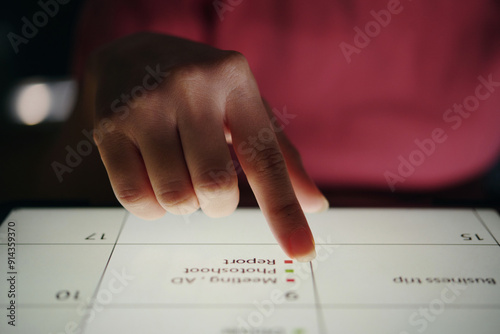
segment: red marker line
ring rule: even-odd
[[[292,264],[293,262],[293,260],[285,260],[284,263],[287,264]]]
[[[296,280],[292,278],[289,278],[285,281],[289,282],[293,282]]]

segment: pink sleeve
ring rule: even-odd
[[[209,43],[211,39],[213,16],[215,12],[211,10],[212,2],[204,0],[87,0],[83,7],[77,30],[73,59],[73,72],[76,77],[80,77],[86,60],[92,51],[113,40],[136,32],[147,31],[165,33],[201,42]]]

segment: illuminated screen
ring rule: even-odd
[[[20,209],[12,211],[0,226],[1,312],[0,333],[189,333],[252,334],[369,333],[500,333],[500,219],[496,211],[467,209],[456,210],[406,209],[334,209],[308,217],[316,241],[317,259],[310,263],[298,263],[286,257],[274,239],[259,209],[239,209],[227,218],[212,219],[199,212],[186,216],[168,215],[157,221],[143,221],[118,208],[66,208],[62,209]]]

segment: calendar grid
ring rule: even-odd
[[[497,244],[497,246],[500,246],[500,243],[483,220],[479,214],[478,215],[477,209],[475,209],[473,210],[474,214],[481,224],[488,232],[495,241]]]
[[[126,223],[129,213],[127,212],[124,216],[119,230],[116,238],[115,243],[114,243],[103,271],[100,277],[94,292],[87,307],[87,311],[89,311],[93,304],[94,304],[97,297],[97,294],[99,290],[103,280],[105,274],[112,257],[114,251],[118,242],[121,233]],[[81,333],[86,333],[86,329],[87,323],[86,321],[82,321],[81,328]],[[85,319],[85,317],[82,318]]]
[[[494,244],[476,243],[465,244],[437,243],[315,243],[315,245],[320,246],[326,245],[331,246],[467,246],[480,246],[489,247],[493,246],[497,247],[498,245]],[[188,243],[172,243],[168,242],[162,243],[119,243],[120,246],[142,246],[146,245],[155,246],[160,246],[164,245],[173,246],[275,246],[279,244],[275,243],[271,243],[267,244],[259,243]]]
[[[319,294],[315,278],[312,262],[309,262],[311,272],[312,282],[313,292],[314,290],[315,306],[317,315],[318,325],[318,329],[320,333],[321,334],[325,334],[327,333],[326,324],[324,319],[324,315],[321,302],[320,301]]]
[[[171,304],[167,303],[147,304],[143,303],[139,304],[127,303],[122,304],[114,303],[115,304],[105,306],[110,309],[135,309],[140,305],[141,309],[224,309],[247,309],[254,305],[250,303],[224,304],[226,303],[210,304]],[[349,304],[327,303],[321,303],[320,306],[322,310],[326,308],[331,309],[414,309],[427,306],[429,305],[425,303],[410,303],[388,304],[371,304],[355,303]],[[498,304],[468,304],[450,305],[446,308],[453,309],[485,309],[500,310],[500,303]],[[23,304],[22,307],[36,309],[40,308],[61,309],[70,309],[74,306],[68,305],[58,305],[42,303],[30,303],[28,304]],[[318,307],[316,303],[310,304],[305,303],[300,305],[283,305],[279,308],[288,309],[309,309]],[[91,307],[91,305],[86,307]]]
[[[21,325],[27,325],[33,314],[46,329],[21,331],[41,334],[62,333],[74,322],[79,333],[88,334],[111,332],[134,333],[143,331],[158,334],[166,332],[237,334],[259,332],[323,334],[335,332],[417,333],[419,328],[415,323],[426,323],[430,328],[425,333],[471,333],[469,323],[476,324],[478,334],[490,333],[481,329],[480,324],[489,324],[491,328],[500,328],[500,257],[498,251],[500,236],[500,221],[496,212],[479,209],[455,210],[358,210],[338,209],[311,217],[309,222],[316,240],[317,259],[304,265],[288,258],[273,239],[259,210],[238,210],[230,217],[213,220],[199,213],[188,220],[170,215],[157,221],[143,221],[123,210],[110,208],[101,210],[46,210],[19,209],[10,219],[16,219],[20,238],[18,243],[23,275],[19,281],[20,299],[17,303]],[[0,323],[0,332],[17,334]],[[0,249],[7,248],[0,233]],[[120,285],[119,274],[124,278],[125,285]],[[38,273],[35,279],[25,279]],[[7,306],[0,298],[0,306]]]

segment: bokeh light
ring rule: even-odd
[[[46,119],[50,112],[52,101],[50,89],[45,83],[37,83],[35,84],[28,84],[19,87],[17,94],[14,95],[15,111],[18,118],[26,125],[34,125],[39,123]]]

